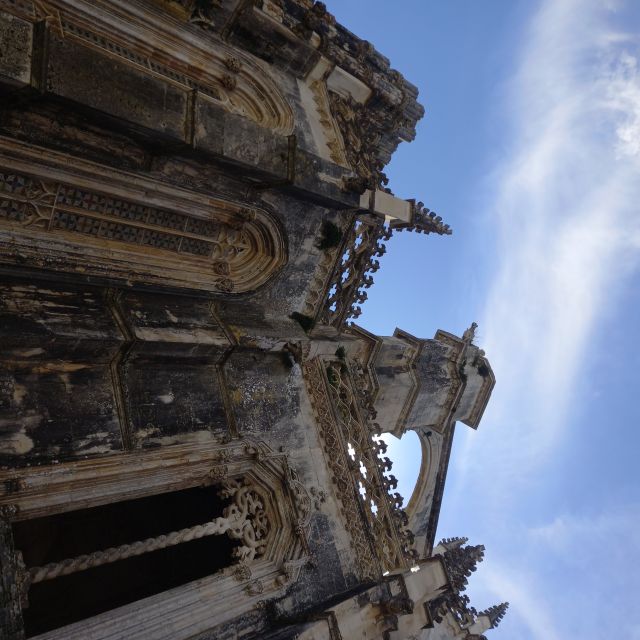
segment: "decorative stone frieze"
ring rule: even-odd
[[[16,155],[35,160],[37,156],[30,147],[18,146],[10,156],[5,147],[0,153],[0,246],[4,248],[2,263],[30,262],[31,266],[109,278],[117,278],[229,294],[254,290],[269,279],[287,260],[286,242],[281,230],[271,215],[263,209],[220,199],[185,200],[183,193],[150,181],[133,180],[128,176],[114,172],[112,181],[97,173],[89,179],[71,175],[62,168],[32,165],[27,172]],[[84,170],[96,170],[86,164]]]

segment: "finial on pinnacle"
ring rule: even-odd
[[[465,330],[463,334],[462,339],[466,344],[471,344],[475,336],[475,332],[478,326],[477,322],[472,322],[471,326],[466,330]]]
[[[483,611],[478,614],[478,617],[483,616],[488,617],[491,623],[491,628],[496,628],[499,624],[503,617],[504,617],[509,606],[509,602],[504,602],[497,605],[494,605]]]

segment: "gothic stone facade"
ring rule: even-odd
[[[433,545],[455,420],[477,428],[495,381],[489,364],[469,330],[460,338],[440,330],[433,339],[419,339],[398,329],[392,337],[377,337],[354,324],[387,239],[398,230],[448,235],[449,228],[422,204],[393,197],[382,170],[400,141],[412,139],[422,111],[415,89],[377,51],[335,22],[322,3],[309,0],[0,0],[0,578],[0,626],[2,638],[164,640],[254,638],[477,638],[500,619],[504,605],[477,614],[460,592],[483,551],[458,538]],[[420,436],[423,460],[418,483],[405,511],[379,433],[404,434],[409,429]]]

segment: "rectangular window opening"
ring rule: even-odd
[[[27,638],[85,619],[215,573],[233,563],[233,549],[239,544],[225,535],[208,535],[201,538],[154,550],[153,543],[145,544],[149,551],[141,554],[32,584],[28,596],[29,602],[23,613]],[[13,523],[14,545],[22,554],[27,569],[81,556],[148,539],[204,524],[221,516],[227,502],[218,496],[216,486],[193,488],[43,517]]]

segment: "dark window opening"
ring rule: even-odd
[[[212,574],[233,563],[232,551],[237,544],[226,535],[213,535],[33,584],[29,590],[29,606],[23,609],[26,636],[30,637],[90,617]],[[198,487],[190,489],[19,522],[13,524],[15,548],[22,552],[27,568],[37,566],[154,537],[205,523],[221,516],[226,502],[218,497],[216,487]]]

